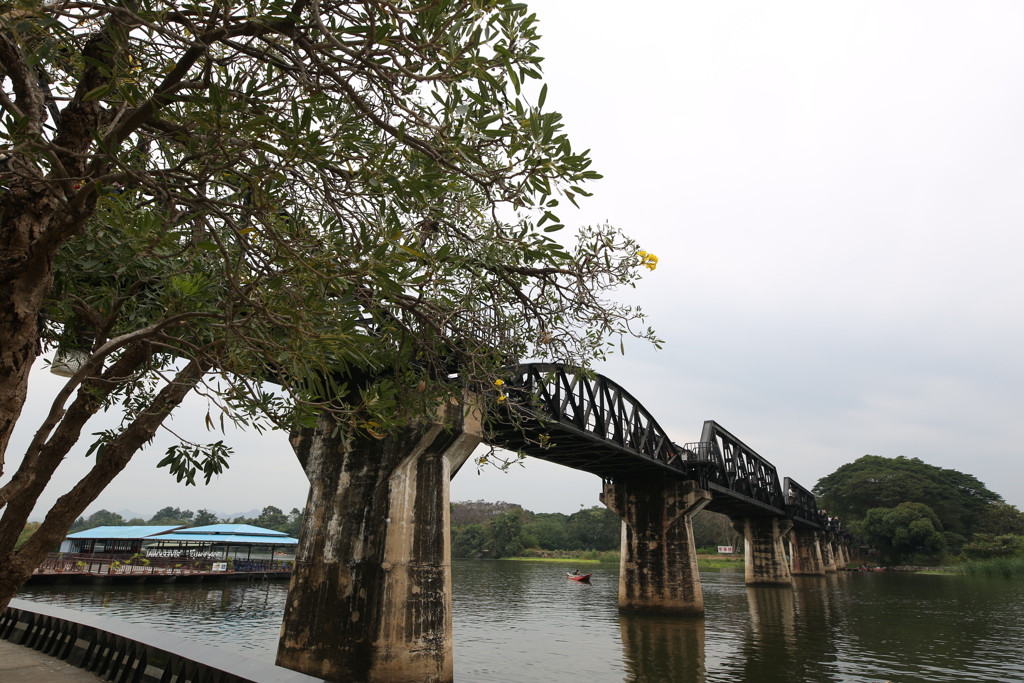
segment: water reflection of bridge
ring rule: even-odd
[[[436,424],[414,425],[382,439],[343,437],[329,419],[293,435],[293,446],[310,480],[311,490],[278,653],[278,664],[331,680],[448,681],[452,679],[449,528],[449,481],[482,440],[602,477],[601,500],[624,520],[618,607],[625,612],[701,615],[704,605],[693,542],[691,516],[705,507],[728,515],[745,540],[746,583],[792,585],[792,574],[823,574],[845,563],[844,535],[821,515],[812,494],[790,478],[780,482],[775,466],[714,421],[704,422],[700,441],[681,446],[672,442],[650,412],[622,387],[600,375],[579,373],[560,365],[520,365],[501,388],[503,412],[486,425],[472,398],[443,407]]]

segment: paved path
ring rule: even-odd
[[[60,660],[42,654],[30,648],[0,640],[0,682],[5,683],[100,683],[103,679]]]

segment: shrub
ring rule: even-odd
[[[1024,556],[1005,556],[987,559],[967,561],[960,566],[959,571],[964,574],[972,576],[1016,578],[1024,578]]]
[[[1024,536],[1013,534],[994,535],[990,534],[977,534],[971,542],[964,545],[962,551],[965,557],[976,560],[1024,554]]]

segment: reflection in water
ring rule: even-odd
[[[769,585],[765,586],[746,586],[746,592],[750,617],[744,646],[743,669],[745,676],[751,680],[756,680],[755,676],[767,668],[777,669],[781,672],[792,672],[792,662],[796,660],[798,647],[795,624],[795,604],[793,588],[786,586]]]
[[[102,586],[79,585],[30,587],[22,590],[17,597],[117,619],[193,639],[208,645],[226,646],[265,661],[273,661],[287,593],[288,582],[253,581],[249,582],[223,582],[215,584],[149,584]]]
[[[745,587],[742,574],[702,573],[706,618],[620,616],[617,611],[618,567],[597,566],[592,586],[565,580],[572,564],[468,560],[453,562],[455,674],[459,683],[656,683],[926,683],[953,682],[1020,683],[1024,678],[1024,582],[952,576],[919,576],[890,573],[849,573],[795,577],[793,588]],[[287,589],[286,582],[30,587],[18,596],[144,625],[273,662]]]
[[[620,614],[620,624],[624,658],[629,674],[626,680],[632,683],[660,683],[666,681],[685,683],[702,683],[706,682],[705,659],[705,623],[702,617]]]

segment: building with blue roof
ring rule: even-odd
[[[56,579],[113,582],[240,580],[255,575],[271,579],[288,579],[291,573],[298,541],[282,532],[244,524],[217,524],[202,527],[164,526],[104,526],[70,534],[61,545],[60,552],[50,554],[33,573],[32,580],[47,583]]]
[[[216,524],[201,527],[179,528],[153,538],[146,546],[146,557],[154,557],[232,560],[245,559],[280,559],[274,555],[283,555],[287,558],[292,558],[299,540],[289,537],[286,533],[245,524]]]
[[[133,554],[141,552],[147,541],[152,538],[183,527],[179,525],[161,526],[157,524],[147,526],[102,526],[68,535],[59,548],[61,553],[113,554]]]

